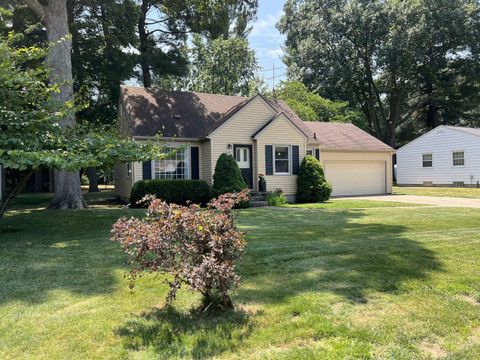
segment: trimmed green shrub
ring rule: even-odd
[[[141,199],[147,195],[154,195],[158,198],[168,203],[174,203],[180,205],[185,205],[189,202],[202,205],[206,205],[211,198],[208,184],[202,180],[143,180],[135,183],[131,191],[130,202],[132,207],[144,207],[146,205],[137,204]]]
[[[269,206],[279,206],[287,204],[287,200],[282,190],[283,189],[277,189],[273,192],[268,192],[266,198],[266,200]]]
[[[223,153],[218,159],[215,167],[215,171],[213,177],[212,196],[215,197],[227,193],[235,193],[249,188],[244,180],[238,165],[233,156]]]
[[[300,203],[313,203],[327,201],[330,197],[332,190],[331,185],[326,181],[323,169],[319,161],[314,156],[307,155],[303,160],[300,167],[297,182],[297,201]]]

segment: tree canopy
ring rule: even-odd
[[[0,218],[11,200],[20,192],[33,171],[44,168],[71,171],[77,171],[82,168],[92,166],[110,166],[121,161],[141,161],[153,158],[162,158],[161,149],[152,143],[139,143],[120,137],[115,131],[101,128],[95,132],[75,124],[63,129],[58,122],[76,109],[74,103],[67,102],[59,106],[52,102],[52,95],[60,90],[59,85],[47,83],[47,72],[42,65],[30,66],[45,55],[45,50],[38,47],[23,47],[15,50],[10,44],[14,39],[12,34],[9,39],[0,38],[0,165],[6,168],[21,170],[23,174],[15,187],[0,205]]]
[[[369,132],[393,146],[397,144],[397,134],[406,128],[418,131],[444,123],[469,123],[478,113],[480,64],[479,60],[480,38],[479,2],[472,0],[382,0],[368,1],[346,0],[339,1],[325,0],[288,0],[285,5],[285,12],[278,26],[286,36],[286,61],[290,77],[298,79],[322,96],[348,101],[362,110]]]
[[[352,122],[362,126],[360,113],[350,108],[348,102],[344,101],[336,101],[325,98],[313,91],[310,91],[303,83],[296,81],[282,81],[276,90],[276,96],[287,103],[303,121],[346,122]],[[273,96],[273,94],[268,95]]]

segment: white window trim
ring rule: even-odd
[[[277,144],[273,146],[273,161],[274,175],[279,176],[287,176],[291,175],[292,163],[292,156],[291,145],[287,145]],[[288,149],[288,172],[277,172],[276,169],[276,155],[275,157],[277,147],[287,147]],[[285,159],[278,159],[281,160],[287,160]]]
[[[422,169],[429,169],[433,168],[433,153],[422,153]],[[424,162],[425,162],[423,157],[426,155],[431,155],[431,160],[432,166],[428,167],[424,166]]]
[[[187,162],[188,166],[187,172],[186,175],[184,179],[171,179],[174,180],[191,180],[191,158],[190,154],[191,152],[191,146],[185,146],[184,151],[185,149],[185,161]],[[153,179],[157,179],[156,177],[155,170],[155,161],[157,160],[153,160],[149,163],[151,163],[151,178]],[[169,146],[167,145],[166,147],[174,149],[182,147],[183,146]],[[163,179],[158,179],[160,180],[162,180]]]
[[[314,156],[314,150],[306,150],[306,156],[311,155],[309,156]]]
[[[127,162],[126,164],[125,162],[126,178],[129,179],[130,179],[132,174],[132,168],[133,170],[132,164],[131,162]]]
[[[465,162],[466,164],[465,157],[465,151],[463,150],[455,150],[450,154],[452,155],[451,160],[452,158],[452,167],[456,168],[461,167],[465,167]],[[454,159],[453,157],[454,153],[463,153],[463,165],[455,165],[454,163]]]

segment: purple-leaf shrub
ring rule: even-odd
[[[166,300],[169,305],[175,298],[177,290],[185,283],[192,290],[199,291],[205,298],[207,305],[216,304],[224,308],[231,308],[233,305],[228,292],[238,285],[239,277],[235,271],[235,263],[243,254],[245,245],[244,234],[236,229],[232,209],[238,203],[249,199],[248,190],[243,192],[224,194],[211,201],[206,209],[194,204],[187,206],[172,204],[150,197],[146,199],[150,204],[144,218],[121,218],[113,225],[112,240],[122,243],[123,250],[129,257],[129,262],[133,267],[130,273],[131,287],[142,272],[148,271],[165,273],[170,275],[168,283],[170,289]]]

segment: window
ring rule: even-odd
[[[427,154],[423,154],[422,156],[423,164],[424,169],[426,167],[432,167],[433,165],[433,157],[431,153]]]
[[[307,150],[306,153],[307,157],[308,155],[313,156],[313,150]]]
[[[173,152],[172,154],[161,160],[154,160],[152,163],[152,174],[154,179],[189,179],[189,165],[188,152],[188,148],[176,149],[171,147],[163,148],[163,153],[168,153]]]
[[[127,163],[126,164],[126,174],[127,178],[130,178],[131,176],[132,171],[131,168],[131,163],[129,162]]]
[[[463,150],[462,152],[453,152],[453,166],[461,166],[465,165],[464,154]]]
[[[290,172],[290,147],[288,146],[274,146],[274,158],[275,174],[289,174]]]

